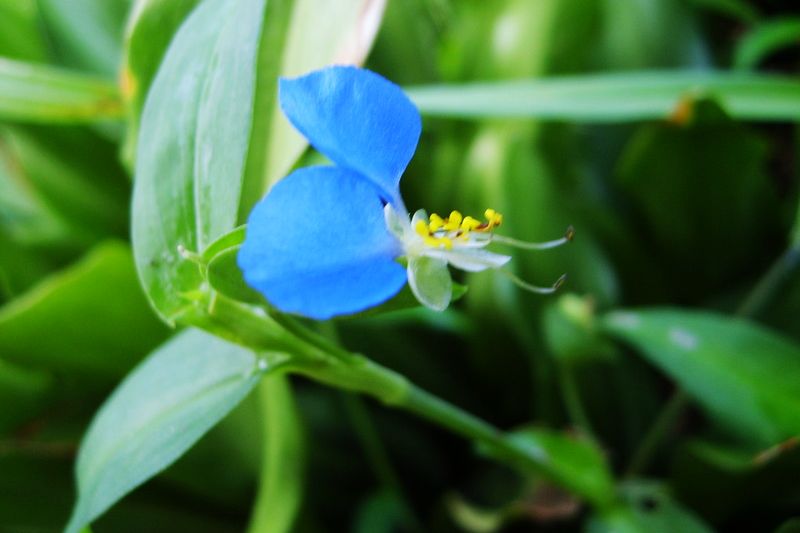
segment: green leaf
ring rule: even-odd
[[[607,332],[633,345],[640,354],[675,380],[713,417],[745,441],[767,446],[800,434],[800,397],[797,392],[800,381],[800,347],[786,338],[747,321],[704,312],[663,309],[612,312],[603,318],[602,325]]]
[[[101,119],[116,118],[122,116],[123,108],[117,89],[114,84],[102,79],[61,69],[0,58],[0,119],[12,121],[75,123],[96,121]]]
[[[122,32],[131,0],[71,0],[67,3],[60,0],[38,0],[37,5],[54,53],[61,63],[72,68],[91,71],[111,78],[116,77],[121,56]]]
[[[151,88],[142,118],[140,141],[137,157],[134,196],[133,243],[140,276],[151,301],[165,319],[172,320],[186,304],[180,293],[195,289],[202,281],[199,271],[194,264],[183,261],[178,250],[179,245],[191,251],[201,251],[211,242],[236,226],[243,180],[244,164],[249,142],[255,82],[255,66],[263,9],[262,0],[246,0],[231,8],[230,4],[216,0],[207,0],[191,13],[174,38]],[[174,117],[164,122],[164,116]]]
[[[207,278],[211,287],[228,297],[244,302],[261,304],[264,300],[261,295],[247,284],[237,263],[237,257],[240,246],[228,249],[214,256],[207,266]]]
[[[253,354],[247,350],[197,330],[186,330],[159,348],[128,376],[100,409],[82,442],[77,461],[78,500],[66,531],[75,533],[98,517],[118,500],[175,461],[204,434],[238,404],[259,381],[263,372]]]
[[[39,27],[37,0],[17,0],[0,2],[0,56],[12,58],[24,61],[45,62],[45,43]]]
[[[686,98],[708,97],[717,100],[734,118],[764,121],[792,121],[800,119],[800,83],[792,78],[751,74],[704,71],[653,71],[627,74],[594,74],[544,79],[458,85],[421,86],[408,88],[407,92],[424,115],[474,119],[494,117],[529,118],[600,123],[669,118]]]
[[[52,376],[45,372],[26,369],[10,364],[0,359],[0,404],[6,406],[14,406],[0,411],[0,434],[3,434],[14,427],[14,425],[24,421],[44,405],[44,400],[53,383]]]
[[[509,434],[508,438],[519,448],[532,458],[532,462],[540,465],[541,472],[559,484],[590,502],[598,508],[606,508],[615,501],[614,481],[602,451],[591,440],[541,428],[527,428]]]
[[[293,530],[293,525],[301,504],[304,485],[305,455],[305,439],[304,430],[289,381],[282,375],[269,376],[260,383],[259,392],[263,424],[263,449],[259,491],[254,506],[254,512],[247,530],[252,533],[286,533]]]
[[[127,245],[111,242],[97,247],[78,263],[57,274],[47,278],[29,291],[0,309],[0,353],[2,358],[26,367],[38,367],[47,370],[107,379],[120,377],[148,352],[166,337],[166,329],[153,314],[142,294],[135,273],[131,254]]]
[[[670,533],[678,531],[682,533],[711,533],[712,529],[705,524],[690,511],[674,501],[663,487],[651,482],[636,481],[624,484],[621,488],[621,494],[625,505],[613,508],[592,518],[587,529],[587,533]]]
[[[800,18],[781,18],[762,23],[757,26],[742,37],[737,46],[734,53],[734,67],[741,69],[753,69],[766,57],[784,47],[795,46],[800,42]]]
[[[148,91],[171,40],[180,25],[200,0],[136,0],[125,32],[123,66],[121,78],[122,92],[127,104],[128,112],[128,122],[125,145],[123,149],[125,160],[132,164],[135,157],[135,150],[139,129],[140,117]]]
[[[715,291],[755,268],[751,259],[767,252],[764,246],[764,237],[779,212],[776,196],[767,174],[767,143],[746,126],[732,120],[712,101],[696,101],[687,106],[686,122],[682,124],[656,123],[642,126],[630,140],[619,161],[615,174],[616,182],[629,198],[648,252],[664,270],[664,277],[673,283],[668,287],[670,293],[684,299]]]

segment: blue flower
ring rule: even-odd
[[[316,149],[329,158],[335,165],[300,168],[279,181],[249,215],[246,238],[237,259],[246,281],[279,310],[318,319],[355,313],[389,300],[408,282],[416,297],[428,307],[442,311],[449,304],[452,284],[447,264],[469,271],[500,267],[511,258],[482,249],[498,237],[490,231],[502,221],[502,216],[488,209],[485,223],[455,212],[444,218],[418,211],[410,218],[399,192],[399,180],[415,151],[422,126],[418,110],[397,85],[370,71],[353,67],[335,66],[316,71],[296,79],[280,79],[280,104],[285,115]],[[505,239],[506,244],[518,243]]]

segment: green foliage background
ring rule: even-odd
[[[800,275],[800,218],[797,203],[800,145],[800,17],[792,0],[504,0],[341,0],[0,0],[0,532],[50,531],[159,532],[621,531],[625,532],[792,531],[800,528]],[[235,262],[249,209],[289,169],[320,159],[277,111],[276,80],[340,62],[363,64],[406,88],[423,115],[423,138],[401,186],[409,208],[478,213],[491,206],[504,214],[503,234],[526,240],[550,240],[574,225],[576,241],[548,253],[514,252],[514,274],[545,286],[567,271],[569,282],[556,297],[531,296],[492,272],[457,277],[469,290],[443,314],[416,307],[406,293],[374,311],[328,323],[307,322],[278,314],[243,284]]]

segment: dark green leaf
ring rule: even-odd
[[[0,119],[9,120],[35,122],[86,122],[121,117],[123,110],[117,89],[113,84],[101,79],[56,68],[4,59],[0,59]]]
[[[747,321],[704,312],[658,309],[621,311],[608,314],[602,321],[605,331],[635,346],[640,354],[675,380],[712,416],[743,440],[767,446],[774,444],[800,433],[800,347],[779,335]]]
[[[784,47],[795,46],[800,42],[800,18],[782,18],[762,23],[751,30],[741,39],[736,48],[734,58],[734,67],[742,69],[753,69],[766,57]]]
[[[99,411],[82,442],[77,461],[78,500],[66,531],[75,533],[95,519],[122,497],[173,462],[244,398],[260,379],[263,373],[252,352],[197,330],[187,330],[157,350],[127,377]]]
[[[595,74],[546,79],[470,84],[466,85],[411,87],[407,92],[425,115],[465,118],[499,117],[532,118],[585,122],[620,122],[668,118],[678,109],[684,99],[702,97],[715,98],[734,118],[767,121],[792,121],[800,119],[800,82],[791,78],[717,72],[654,71],[625,74]]]
[[[127,246],[119,243],[107,243],[96,248],[83,260],[60,273],[46,279],[28,292],[0,309],[0,353],[4,359],[26,366],[101,378],[116,378],[122,375],[139,359],[165,338],[167,331],[154,315],[143,296],[135,274],[131,254]]]

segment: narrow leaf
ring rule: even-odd
[[[529,118],[585,122],[620,122],[668,118],[677,110],[684,99],[706,97],[716,99],[734,118],[767,121],[790,121],[800,119],[800,82],[784,77],[707,71],[653,71],[651,72],[599,74],[503,82],[411,87],[407,92],[423,114],[464,118],[504,117]]]
[[[758,25],[741,39],[734,52],[734,67],[742,69],[751,69],[755,67],[766,57],[784,47],[797,46],[800,42],[800,18],[781,18]]]
[[[117,89],[114,84],[102,79],[55,68],[9,60],[0,58],[0,119],[33,122],[86,122],[121,117],[123,110]]]
[[[99,516],[118,500],[175,461],[243,399],[258,382],[262,374],[253,353],[198,330],[186,330],[157,350],[128,376],[100,409],[82,442],[76,465],[78,499],[66,532],[75,533]]]

